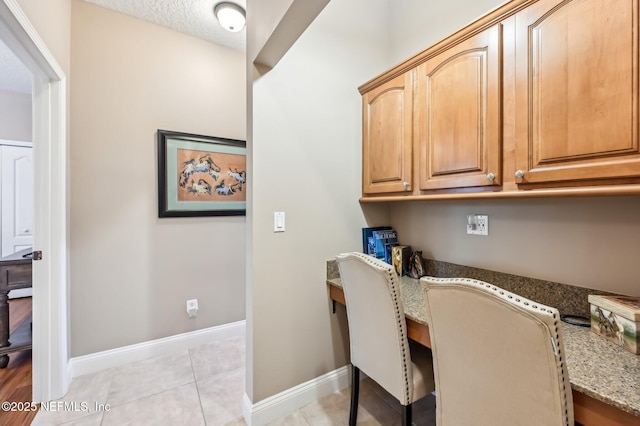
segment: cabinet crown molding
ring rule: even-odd
[[[455,45],[500,22],[539,0],[511,0],[497,7],[491,11],[462,28],[453,34],[430,46],[418,53],[358,87],[360,94],[363,94],[393,79],[426,61],[430,58]]]

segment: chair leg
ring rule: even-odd
[[[349,426],[356,426],[358,408],[359,386],[359,380],[360,372],[359,368],[352,364],[351,401],[349,422]]]
[[[412,404],[409,404],[405,406],[402,406],[402,425],[405,426],[411,426],[412,424]]]

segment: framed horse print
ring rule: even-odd
[[[158,164],[158,217],[234,216],[246,214],[246,191],[248,183],[246,169],[246,141],[162,130],[158,129],[157,134]]]

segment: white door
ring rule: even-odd
[[[21,146],[0,145],[0,186],[1,202],[0,207],[1,234],[0,257],[4,257],[26,248],[33,247],[33,215],[34,203],[33,180],[33,148]],[[9,299],[32,296],[32,288],[13,290],[9,293]]]
[[[33,246],[33,213],[34,203],[33,180],[33,149],[28,147],[0,145],[1,169],[0,185],[1,189],[1,227],[2,239],[1,256],[5,257],[16,252]]]

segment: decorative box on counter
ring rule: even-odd
[[[640,297],[614,296],[589,295],[588,300],[590,304],[591,328],[593,332],[626,349],[635,354],[640,354]]]

